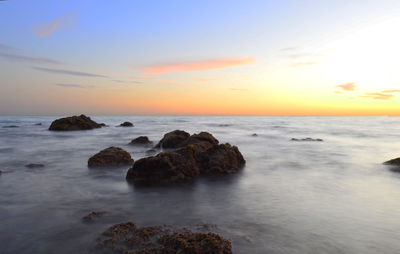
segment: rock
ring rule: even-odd
[[[32,163],[25,165],[25,167],[30,168],[43,168],[44,166],[44,164],[35,163]]]
[[[387,165],[391,166],[391,170],[396,172],[400,172],[400,157],[398,158],[397,158],[387,161],[382,164]]]
[[[165,183],[182,182],[192,180],[201,174],[205,175],[212,174],[229,174],[234,173],[241,169],[245,164],[245,160],[237,147],[229,144],[219,144],[218,140],[213,137],[210,133],[202,132],[201,133],[190,136],[184,140],[181,138],[179,140],[174,138],[173,146],[184,146],[177,150],[160,153],[157,155],[143,158],[135,162],[133,166],[127,171],[126,179],[131,180],[135,183],[155,184],[160,183]],[[169,132],[163,137],[168,139],[174,135],[168,136]],[[164,141],[160,141],[163,147]]]
[[[104,123],[103,123],[98,124],[102,127],[109,127]]]
[[[13,125],[9,125],[7,126],[3,126],[3,128],[19,128],[19,126]]]
[[[2,170],[0,170],[0,176],[2,174]]]
[[[134,161],[131,157],[131,155],[126,151],[118,147],[110,147],[103,150],[91,157],[88,161],[88,166],[91,167],[115,167],[127,165],[132,165]]]
[[[100,217],[106,213],[105,211],[93,211],[81,219],[85,222],[90,222],[94,220],[96,218]]]
[[[232,254],[232,249],[231,242],[225,239],[219,235],[211,232],[205,233],[192,232],[186,229],[172,230],[166,226],[137,227],[133,222],[127,222],[114,225],[107,229],[98,240],[97,246],[101,248],[117,251],[121,253],[150,254],[190,253],[197,254]]]
[[[199,170],[195,163],[193,151],[186,148],[179,149],[181,150],[159,153],[158,155],[144,158],[138,160],[134,163],[133,167],[128,170],[126,177],[127,180],[132,180],[137,183],[154,184],[162,183],[181,182],[193,179],[199,175]]]
[[[41,123],[37,123],[33,125],[37,126],[41,126],[43,124]]]
[[[146,136],[140,136],[132,140],[129,144],[132,145],[148,145],[153,143],[148,139],[148,137]]]
[[[324,140],[317,138],[318,139],[314,139],[312,138],[309,137],[300,139],[294,138],[292,138],[291,141],[314,141],[321,142]]]
[[[255,133],[250,136],[256,137],[259,136]]]
[[[185,141],[190,137],[190,134],[184,131],[180,130],[176,130],[165,134],[164,136],[159,142],[156,146],[158,148],[178,148],[183,146]]]
[[[121,127],[133,127],[134,125],[130,122],[127,121],[122,123],[118,126]]]
[[[242,155],[236,146],[232,146],[229,143],[225,144],[215,145],[210,148],[199,154],[197,158],[197,163],[199,167],[202,174],[229,174],[234,173],[238,171],[245,165],[245,161]]]
[[[62,118],[57,120],[53,121],[49,128],[49,130],[54,131],[69,131],[84,130],[88,130],[96,128],[102,128],[101,124],[99,124],[92,120],[88,117],[84,115],[79,115],[81,116],[74,116]]]

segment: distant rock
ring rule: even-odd
[[[132,140],[129,144],[132,145],[148,145],[152,144],[152,143],[147,136],[140,136]]]
[[[6,126],[1,127],[3,128],[19,128],[19,126],[15,125],[10,125]]]
[[[160,142],[164,148],[163,142],[168,141],[170,146],[177,147],[181,147],[177,150],[159,153],[159,155],[143,158],[135,162],[132,168],[129,169],[126,176],[127,180],[132,180],[137,183],[151,184],[181,182],[188,181],[194,179],[200,175],[219,174],[229,174],[234,173],[241,169],[245,164],[245,160],[237,147],[229,144],[219,144],[218,140],[213,137],[210,133],[203,132],[184,138],[187,133],[182,131],[176,132],[172,134],[168,132]]]
[[[103,125],[99,124],[92,120],[88,117],[84,115],[79,115],[81,116],[74,116],[57,119],[58,120],[53,121],[49,128],[49,130],[54,131],[71,131],[84,130],[88,130],[96,128],[101,128],[102,126]]]
[[[259,136],[255,133],[250,136],[256,137]]]
[[[25,167],[33,169],[31,168],[42,168],[46,165],[38,163],[37,163],[32,163],[25,165]]]
[[[0,170],[0,176],[2,174],[2,170]]]
[[[37,126],[41,126],[43,124],[41,123],[37,123],[33,125]]]
[[[211,232],[206,233],[192,232],[185,228],[172,230],[167,226],[161,226],[139,227],[132,222],[126,222],[113,225],[105,231],[98,239],[97,247],[121,253],[152,254],[167,254],[172,253],[189,254],[232,254],[232,243],[219,235]]]
[[[190,137],[190,134],[184,131],[180,130],[176,130],[165,134],[164,136],[159,142],[156,146],[158,148],[178,148],[183,146],[185,141]]]
[[[391,170],[396,172],[400,172],[400,157],[398,158],[397,158],[384,162],[383,164],[391,166]]]
[[[318,139],[320,138],[315,139],[308,137],[306,138],[299,139],[295,138],[292,138],[291,141],[307,141],[314,142],[312,141],[321,142],[324,140],[322,139]]]
[[[133,127],[134,125],[130,122],[127,121],[122,123],[118,126],[121,127]]]
[[[105,211],[92,211],[92,212],[82,218],[82,221],[87,222],[91,222],[96,218],[100,217],[106,213]]]
[[[92,168],[109,167],[115,167],[127,165],[132,165],[134,161],[131,157],[131,155],[126,151],[118,147],[110,147],[103,150],[91,157],[88,161],[88,166]]]

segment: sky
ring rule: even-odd
[[[341,0],[332,1],[312,0],[273,1],[199,0],[188,1],[180,0],[122,0],[118,1],[86,0],[2,0],[0,6],[0,115],[69,115],[85,113],[91,115],[325,115],[400,115],[400,73],[399,69],[400,49],[400,0]]]

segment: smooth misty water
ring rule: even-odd
[[[112,224],[127,221],[133,221],[141,226],[165,224],[195,228],[202,223],[217,224],[215,231],[232,241],[234,253],[400,253],[400,174],[393,173],[386,166],[380,165],[383,161],[400,156],[400,118],[382,117],[150,117],[93,117],[95,121],[107,123],[112,127],[88,131],[66,132],[51,132],[46,129],[55,117],[0,117],[0,126],[16,124],[22,127],[12,129],[0,128],[0,170],[7,171],[0,176],[0,253],[87,253],[91,251],[99,234]],[[158,141],[163,134],[174,129],[181,129],[193,133],[208,131],[221,141],[237,145],[247,161],[246,168],[239,174],[219,178],[203,179],[182,186],[138,188],[124,181],[127,168],[108,170],[91,170],[87,168],[87,159],[100,150],[109,146],[119,146],[130,152],[135,160],[144,157],[147,148],[127,146],[130,140],[140,135],[147,135],[152,141]],[[106,210],[107,214],[91,224],[82,223],[81,218],[92,210]],[[291,137],[300,138],[322,138],[325,142],[290,142]],[[135,124],[135,128],[119,128],[113,126],[128,120]],[[29,163],[43,163],[47,167],[36,169],[29,169],[23,166]],[[40,121],[43,126],[33,126]]]

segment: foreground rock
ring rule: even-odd
[[[315,139],[308,137],[306,138],[298,139],[296,138],[292,138],[291,141],[309,141],[314,142],[312,141],[316,142],[314,141],[318,142],[322,142],[323,140],[318,138],[316,139]]]
[[[82,221],[85,222],[91,222],[96,218],[100,217],[106,213],[105,211],[92,211],[92,212],[82,218]]]
[[[84,115],[79,115],[81,116],[74,116],[62,118],[57,120],[53,121],[49,128],[49,130],[54,131],[69,131],[84,130],[88,130],[98,128],[100,128],[105,125],[97,123],[88,117]]]
[[[152,143],[147,136],[140,136],[132,140],[129,144],[132,145],[148,145],[152,144]]]
[[[383,164],[391,166],[391,170],[396,172],[400,172],[400,157],[398,158],[397,158],[384,162]]]
[[[242,155],[236,146],[232,146],[229,144],[222,144],[209,133],[203,132],[189,136],[184,139],[183,137],[187,135],[182,131],[175,131],[166,134],[159,144],[163,147],[166,140],[169,145],[180,148],[174,151],[162,152],[155,156],[146,157],[136,161],[132,168],[129,169],[126,176],[127,180],[132,180],[136,183],[154,184],[161,183],[165,183],[182,182],[192,180],[200,175],[221,174],[229,174],[237,172],[245,165],[245,161]]]
[[[214,233],[194,233],[187,230],[178,230],[173,232],[171,229],[165,226],[141,227],[136,226],[133,222],[127,222],[114,225],[107,229],[102,235],[98,241],[98,247],[120,253],[151,254],[193,253],[194,254],[232,254],[232,249],[231,242]]]
[[[185,141],[190,137],[190,134],[184,131],[180,130],[175,130],[164,135],[164,136],[159,142],[156,146],[158,148],[178,148],[183,146]]]
[[[122,123],[118,126],[123,127],[133,127],[134,125],[130,122],[127,121]]]
[[[115,167],[127,165],[132,165],[134,161],[131,157],[131,155],[126,151],[118,147],[110,147],[103,150],[91,157],[88,161],[88,166],[93,168],[110,167]]]

